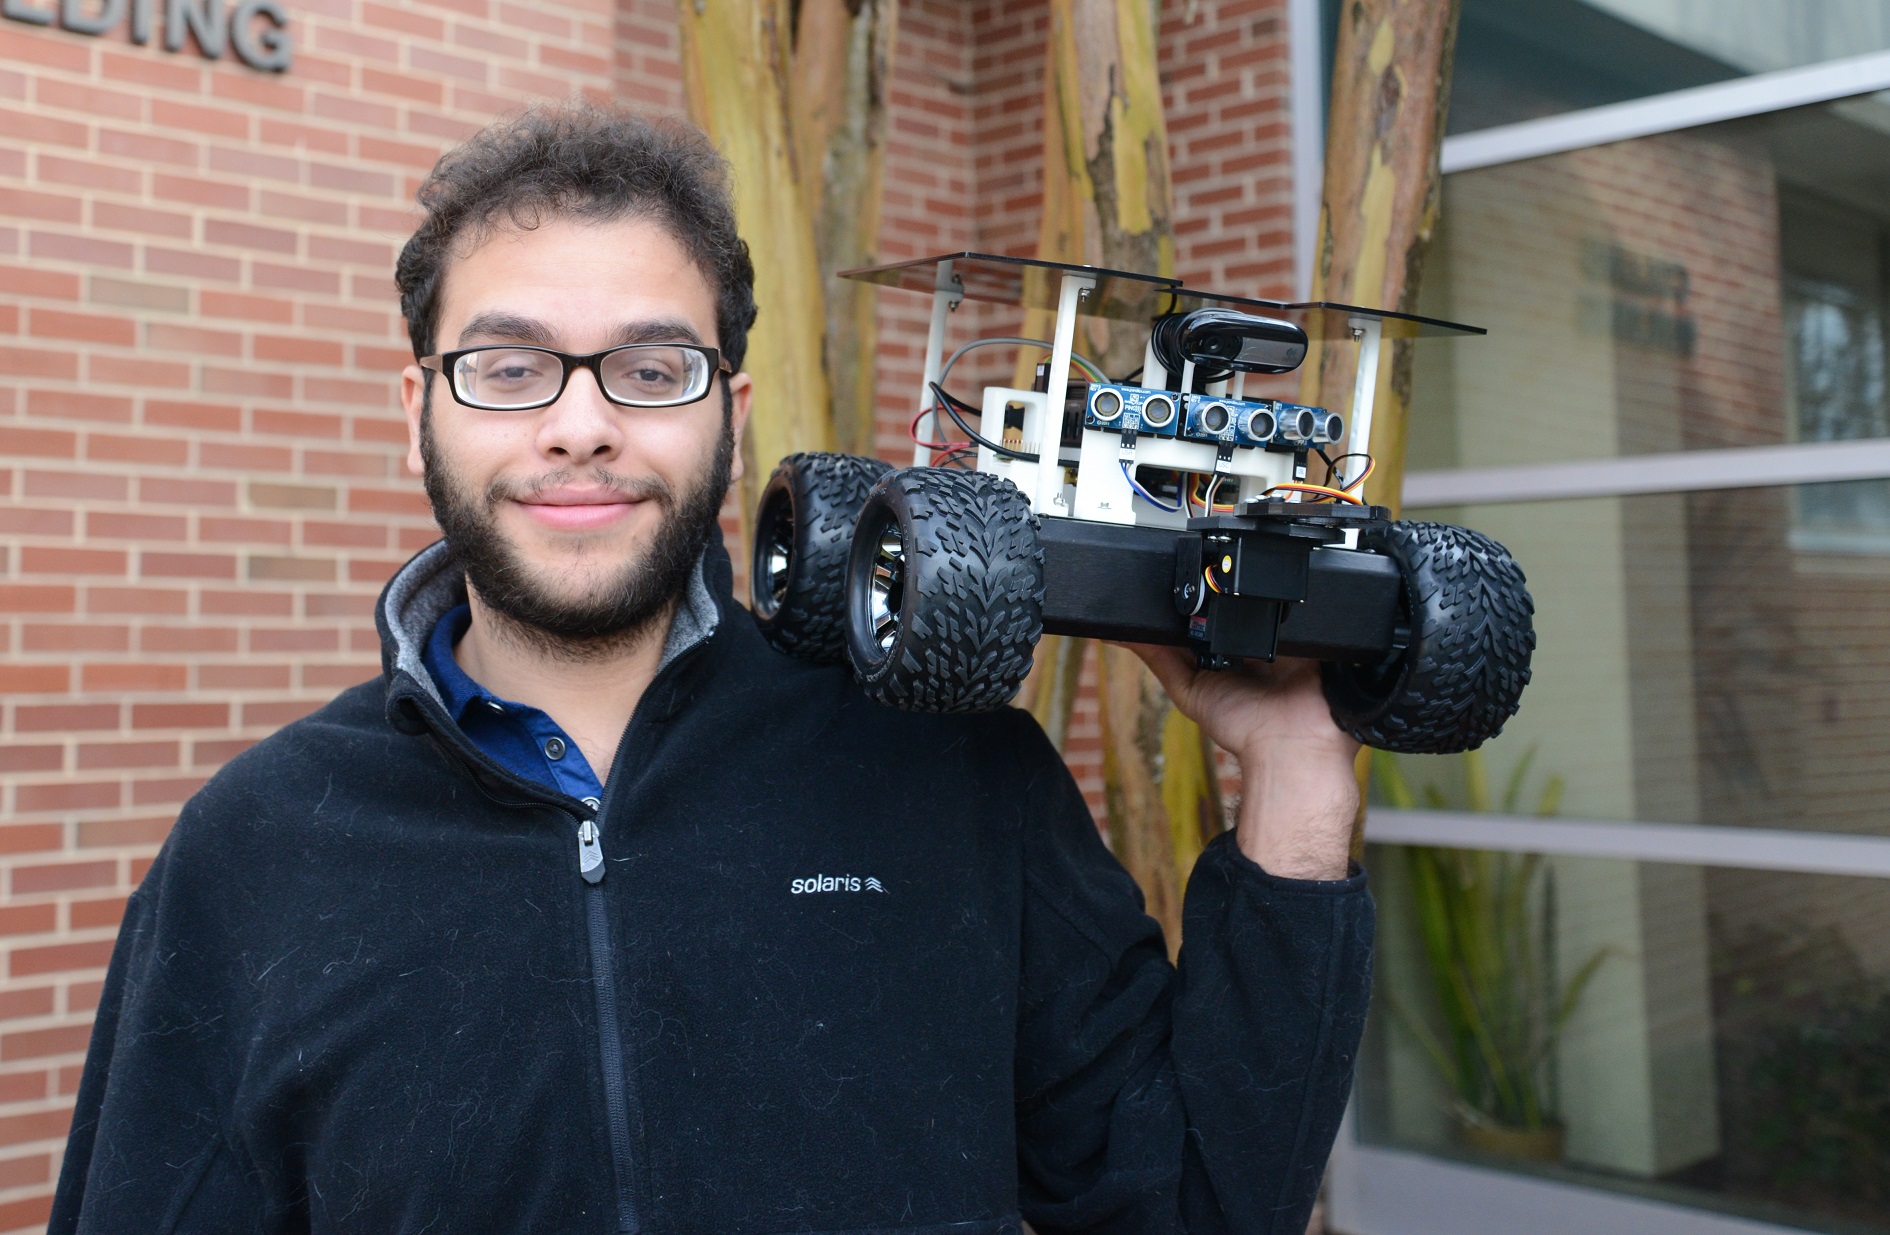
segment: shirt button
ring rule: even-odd
[[[494,699],[487,699],[483,701],[485,706],[492,711],[496,713],[504,713],[505,709],[503,705],[498,701]]]
[[[546,739],[543,747],[545,755],[553,761],[561,760],[566,750],[565,742],[556,736]]]

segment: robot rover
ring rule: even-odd
[[[1290,304],[1194,291],[1173,278],[967,252],[847,272],[843,276],[931,294],[932,309],[910,468],[845,454],[801,453],[782,460],[759,499],[751,575],[752,611],[778,650],[823,664],[848,660],[868,694],[890,706],[937,712],[993,710],[1009,702],[1025,678],[1041,633],[1187,646],[1211,669],[1281,655],[1319,659],[1333,719],[1363,744],[1409,754],[1471,750],[1502,730],[1529,679],[1533,610],[1522,572],[1503,546],[1468,528],[1396,519],[1357,496],[1369,469],[1372,406],[1383,338],[1485,333],[1479,329],[1407,314],[1326,303]],[[1243,396],[1247,373],[1282,374],[1300,366],[1312,338],[1356,341],[1360,351],[1350,419],[1325,409]],[[944,357],[946,316],[965,299],[1056,310],[1053,340],[980,339]],[[977,407],[948,393],[949,370],[971,349],[999,343],[1047,348],[1034,390],[987,386]],[[1150,326],[1141,371],[1114,381],[1074,352],[1077,317],[1084,314]],[[1323,484],[1307,481],[1313,459],[1324,464]],[[948,423],[965,436],[948,442],[939,433]]]

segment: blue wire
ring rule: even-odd
[[[1160,510],[1171,513],[1179,512],[1181,504],[1167,505],[1158,499],[1136,481],[1133,475],[1129,464],[1126,460],[1122,460],[1121,465],[1125,479],[1136,494],[1146,501]]]

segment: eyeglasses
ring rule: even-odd
[[[734,372],[715,347],[691,344],[648,343],[625,345],[582,356],[534,346],[492,345],[457,350],[418,359],[421,366],[446,376],[455,401],[475,409],[501,411],[528,410],[547,406],[559,400],[575,368],[589,368],[606,399],[619,405],[656,408],[684,405],[704,398],[716,374]]]

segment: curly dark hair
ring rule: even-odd
[[[575,216],[598,222],[638,216],[658,222],[676,239],[708,279],[716,295],[716,324],[720,349],[734,370],[743,366],[747,334],[756,317],[753,263],[737,228],[726,163],[701,131],[683,121],[648,117],[586,102],[536,106],[489,126],[441,158],[416,194],[426,218],[396,259],[395,278],[415,357],[433,352],[442,276],[457,243],[479,239],[502,225],[530,229],[549,216]]]

